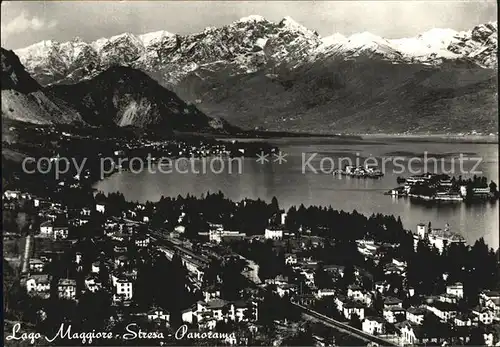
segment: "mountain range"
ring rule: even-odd
[[[366,32],[349,36],[339,34],[323,37],[287,17],[276,23],[259,16],[250,16],[218,28],[210,27],[199,33],[182,35],[161,31],[140,35],[127,33],[87,43],[78,38],[68,42],[44,41],[15,51],[32,77],[51,91],[58,91],[66,85],[109,78],[116,81],[116,65],[141,70],[195,108],[215,119],[223,118],[236,125],[247,128],[319,132],[427,132],[454,133],[472,131],[487,133],[497,132],[498,119],[497,94],[497,22],[481,24],[468,31],[459,32],[449,29],[434,29],[412,38],[386,39]],[[128,116],[127,108],[120,107],[119,115],[113,119],[118,124],[128,124],[131,118],[139,125],[152,123]],[[67,102],[82,100],[78,98],[58,92],[57,96]],[[90,103],[99,101],[95,92]],[[115,72],[102,73],[113,67]]]
[[[54,124],[73,123],[91,126],[124,127],[129,126],[146,129],[153,129],[168,133],[173,130],[184,131],[207,131],[229,127],[226,123],[209,118],[193,105],[187,104],[174,93],[161,86],[144,72],[129,67],[117,66],[110,67],[93,78],[70,85],[59,85],[43,87],[31,77],[19,60],[15,53],[1,48],[2,72],[2,118],[18,121],[39,124]]]

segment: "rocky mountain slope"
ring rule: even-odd
[[[56,96],[48,95],[42,88],[25,70],[19,59],[13,52],[1,48],[1,61],[2,67],[1,78],[2,82],[1,86],[2,118],[39,124],[65,123],[82,122],[82,119],[79,113],[67,103]]]
[[[64,100],[79,110],[86,121],[93,125],[110,125],[115,124],[121,127],[130,126],[160,130],[165,133],[171,130],[188,131],[207,131],[228,126],[225,122],[212,119],[203,114],[193,105],[188,105],[174,93],[161,86],[142,71],[127,67],[116,66],[108,69],[92,79],[72,85],[59,85],[48,87],[46,92]]]
[[[200,33],[181,36],[164,31],[138,35],[127,33],[86,43],[78,39],[63,43],[44,41],[16,51],[29,72],[42,84],[70,84],[91,78],[115,64],[141,69],[186,101],[196,104],[199,109],[210,116],[223,117],[237,125],[251,128],[260,127],[272,130],[301,130],[331,132],[435,132],[440,131],[461,132],[470,130],[465,121],[469,114],[479,115],[475,131],[496,133],[497,115],[496,95],[497,45],[497,22],[479,25],[469,31],[459,32],[449,29],[434,29],[412,38],[387,39],[368,33],[355,34],[348,37],[338,34],[323,38],[287,17],[276,23],[259,16],[250,16],[219,28],[208,28]],[[399,122],[388,121],[391,114]]]
[[[226,122],[209,118],[192,105],[185,104],[175,93],[164,88],[142,71],[127,67],[111,67],[94,78],[72,85],[61,85],[42,88],[25,70],[15,53],[2,49],[2,117],[18,121],[40,124],[67,123],[77,122],[95,126],[129,126],[154,129],[166,132],[174,130],[185,131],[210,131],[216,129],[227,129],[231,128]]]

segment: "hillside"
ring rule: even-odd
[[[82,118],[78,112],[64,101],[54,96],[47,95],[40,85],[26,72],[18,57],[13,52],[1,48],[2,76],[1,94],[2,106],[2,118],[40,124],[65,123],[82,122]]]
[[[64,100],[79,110],[87,123],[94,125],[108,125],[115,124],[120,127],[129,126],[169,131],[173,130],[186,131],[200,131],[223,128],[224,122],[211,119],[198,110],[195,106],[186,104],[175,93],[165,89],[143,72],[132,68],[124,67],[111,67],[94,78],[72,85],[60,85],[48,87],[46,92]]]
[[[261,72],[239,76],[228,76],[224,71],[199,73],[183,80],[176,88],[176,92],[186,100],[198,100],[200,109],[206,113],[215,116],[230,114],[232,123],[242,127],[252,127],[257,124],[266,129],[331,133],[346,130],[353,133],[400,133],[404,132],[421,133],[458,133],[475,131],[485,133],[496,132],[498,124],[497,85],[496,71],[474,67],[465,67],[452,64],[436,67],[419,64],[394,64],[384,61],[360,58],[352,61],[329,59],[295,70],[284,68],[272,74]]]

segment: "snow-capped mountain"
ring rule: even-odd
[[[469,31],[459,32],[449,29],[434,29],[410,38],[388,39],[366,32],[345,36],[338,33],[323,38],[287,16],[277,23],[260,16],[248,16],[220,28],[210,27],[196,34],[182,35],[161,31],[139,35],[127,33],[86,43],[78,39],[63,43],[44,41],[16,51],[29,73],[42,85],[72,84],[92,79],[104,71],[117,65],[140,69],[189,104],[193,104],[209,117],[226,119],[234,125],[247,129],[256,127],[272,130],[323,132],[443,132],[460,133],[469,130],[471,116],[475,121],[475,130],[486,133],[495,132],[498,125],[497,84],[497,22],[479,25]]]
[[[208,27],[202,32],[183,36],[164,31],[160,31],[139,35],[126,33],[88,43],[76,38],[69,42],[59,43],[49,39],[16,51],[29,73],[43,85],[55,83],[72,83],[92,76],[113,65],[125,65],[140,68],[151,73],[164,84],[174,85],[187,74],[201,70],[228,69],[232,75],[251,73],[266,68],[287,65],[292,68],[311,61],[333,57],[353,58],[361,55],[380,58],[397,63],[421,62],[427,64],[438,64],[445,60],[467,60],[485,68],[497,68],[497,22],[480,25],[467,32],[457,32],[451,29],[433,29],[416,37],[389,40],[367,32],[352,35],[348,37],[338,34],[322,38],[317,33],[306,28],[289,17],[285,17],[279,23],[272,22],[260,16],[249,16],[219,28]]]

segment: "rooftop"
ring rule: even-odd
[[[69,286],[76,286],[76,281],[74,279],[62,278],[58,281],[58,285]]]

